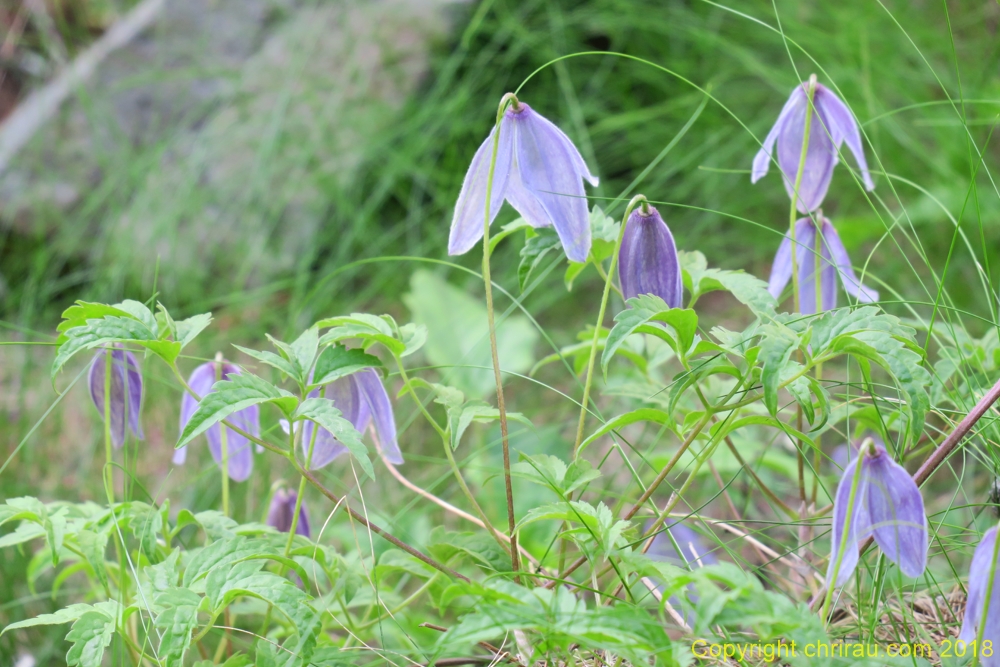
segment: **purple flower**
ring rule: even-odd
[[[655,536],[647,554],[652,560],[666,562],[686,570],[693,570],[697,568],[718,564],[718,560],[713,551],[706,547],[700,535],[686,525],[678,522],[660,532]],[[693,605],[699,600],[694,584],[689,584],[686,588],[687,597]],[[695,625],[696,617],[692,610],[684,614],[684,621],[690,626]],[[680,602],[675,596],[668,600],[673,607],[680,608]],[[648,521],[645,527],[647,532],[653,522]],[[657,588],[661,593],[664,587],[661,583]],[[680,550],[679,554],[674,545],[675,540]]]
[[[982,638],[984,642],[988,640],[993,642],[994,652],[990,657],[982,654],[982,666],[987,667],[995,667],[1000,664],[1000,656],[997,651],[1000,640],[1000,571],[994,574],[993,586],[989,594],[989,605],[985,620],[982,617],[985,604],[991,569],[1000,569],[994,562],[994,556],[996,552],[997,528],[993,527],[987,531],[974,553],[970,568],[968,587],[968,596],[961,630],[958,639],[968,644],[977,639],[981,623],[984,623]]]
[[[870,191],[874,186],[866,162],[858,126],[849,109],[835,94],[821,84],[815,84],[809,141],[799,191],[798,210],[804,213],[815,210],[821,205],[829,186],[834,168],[838,161],[838,151],[845,142],[857,161],[865,188]],[[777,160],[789,198],[794,197],[794,187],[799,167],[805,127],[809,82],[804,82],[794,89],[759,151],[754,158],[751,179],[754,184],[768,172],[775,142],[777,142]]]
[[[205,432],[213,458],[218,465],[222,466],[222,428],[225,428],[229,478],[239,482],[244,481],[249,477],[253,467],[253,453],[248,439],[232,430],[217,423],[212,426]],[[229,362],[215,361],[203,364],[196,368],[188,379],[188,384],[194,392],[203,397],[210,393],[217,380],[225,380],[231,375],[241,375],[239,368]],[[259,435],[259,407],[254,405],[234,413],[227,418],[233,425],[254,436]],[[180,428],[182,432],[198,407],[198,402],[186,392],[182,398],[180,420]],[[173,464],[182,465],[186,459],[186,445],[174,451]]]
[[[678,255],[672,234],[656,209],[644,203],[631,212],[627,220],[620,250],[618,264],[619,278],[624,298],[629,299],[642,294],[652,294],[658,296],[673,309],[682,306],[682,281]]]
[[[339,379],[309,393],[310,398],[322,396],[332,401],[334,405],[359,433],[364,434],[373,421],[380,445],[388,461],[396,465],[403,464],[403,459],[398,445],[393,410],[388,395],[377,372],[369,368]],[[310,469],[320,469],[349,450],[332,433],[321,427],[316,431],[315,442],[312,444],[314,423],[306,420],[301,440],[303,456],[307,458],[311,442],[313,450],[309,465]],[[283,422],[282,429],[288,430],[287,422]]]
[[[827,576],[827,584],[837,587],[845,584],[859,561],[859,543],[872,536],[887,558],[898,565],[903,573],[910,577],[920,577],[926,566],[928,543],[927,525],[922,497],[916,484],[904,468],[892,459],[880,441],[869,439],[861,447],[861,452],[846,466],[834,499],[832,551]],[[858,465],[861,466],[856,489],[848,520],[848,507]],[[833,576],[839,558],[840,564],[835,581]],[[849,527],[843,544],[845,520]]]
[[[591,234],[588,210],[582,180],[586,180],[596,187],[598,179],[591,174],[579,152],[568,137],[556,126],[523,103],[514,100],[507,108],[501,121],[490,203],[490,223],[494,220],[505,198],[533,227],[554,226],[569,259],[575,262],[586,262],[590,251]],[[467,173],[456,205],[449,240],[449,255],[465,254],[483,237],[488,179],[496,126],[474,155]]]
[[[870,303],[879,299],[878,292],[861,284],[853,268],[844,246],[831,222],[824,217],[819,223],[820,233],[816,235],[817,225],[811,218],[802,218],[795,222],[796,262],[799,275],[799,297],[801,314],[813,314],[835,308],[837,301],[837,278],[838,274],[846,292],[862,303]],[[776,253],[769,282],[769,291],[777,300],[792,276],[791,235],[786,234]],[[821,266],[819,272],[821,307],[816,308],[816,273],[817,255]]]
[[[291,527],[297,500],[297,492],[293,490],[278,489],[275,493],[270,504],[266,524],[273,527],[280,532],[289,532]],[[306,504],[304,499],[300,507],[298,522],[296,528],[296,534],[302,535],[308,538],[311,534]]]
[[[143,439],[140,417],[143,389],[142,377],[135,357],[133,353],[117,347],[111,351],[110,411],[111,426],[109,431],[114,448],[120,448],[125,440],[125,416],[127,412],[129,428],[138,439]],[[105,413],[105,382],[108,350],[102,350],[97,353],[90,367],[88,381],[91,397],[103,420]]]

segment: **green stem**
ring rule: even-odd
[[[520,584],[520,578],[517,574],[520,570],[519,554],[517,548],[516,527],[510,466],[508,430],[503,388],[496,336],[490,267],[490,234],[492,189],[502,120],[508,106],[512,105],[517,112],[519,104],[513,94],[508,93],[502,98],[498,110],[486,190],[484,220],[483,251],[483,258],[482,262],[490,343],[497,397],[501,433],[504,475],[510,545],[511,562],[516,581]]]
[[[111,428],[111,384],[113,351],[108,349],[105,353],[105,372],[103,392],[104,398],[104,432],[106,461],[105,466],[105,483],[109,506],[114,504],[113,473],[113,452]]]
[[[229,517],[229,477],[228,470],[229,464],[227,428],[220,425],[220,436],[221,448],[220,457],[222,508],[223,515]],[[215,379],[218,383],[222,378],[223,362],[221,353],[217,353],[215,361]]]
[[[627,206],[624,214],[614,250],[611,256],[611,261],[609,269],[606,275],[603,292],[591,346],[585,378],[584,390],[574,447],[574,458],[578,457],[580,446],[582,441],[589,402],[596,356],[614,275],[620,248],[625,231],[628,218],[635,207],[641,205],[644,213],[648,213],[649,207],[647,199],[642,195],[636,195]]]
[[[1000,556],[1000,525],[999,523],[994,536],[994,545],[989,574],[983,602],[983,606],[977,631],[977,637],[972,662],[970,667],[975,667],[979,663],[979,659],[982,652],[983,637],[992,595],[997,567],[997,561]],[[995,652],[997,647],[992,647]]]
[[[797,207],[806,158],[808,151],[813,111],[813,99],[817,83],[815,73],[810,78],[807,87],[807,105],[803,135],[803,139],[794,187],[789,217],[793,292],[794,309],[796,313],[800,312],[799,280],[797,266],[797,256],[798,250],[795,227]]]

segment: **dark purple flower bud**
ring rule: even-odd
[[[143,384],[137,361],[133,353],[117,347],[110,352],[111,358],[111,381],[109,390],[110,404],[110,432],[112,443],[115,448],[120,448],[125,440],[125,430],[126,414],[129,428],[138,439],[142,440],[143,436],[140,420],[140,411],[142,400]],[[93,401],[103,420],[105,413],[105,381],[109,350],[101,350],[96,355],[90,368],[88,380],[90,393]]]
[[[319,397],[322,389],[324,397],[331,400],[334,405],[359,433],[363,434],[373,422],[380,445],[388,461],[396,465],[403,464],[403,459],[398,445],[393,410],[389,397],[377,372],[372,369],[365,369],[335,381],[310,393],[309,397]],[[310,465],[311,469],[322,468],[347,451],[347,447],[340,442],[327,429],[319,428],[316,433]],[[304,454],[307,458],[313,435],[314,422],[306,421],[301,442]]]
[[[619,278],[624,298],[629,299],[642,294],[652,294],[659,297],[673,309],[682,306],[682,285],[681,272],[675,242],[669,229],[656,209],[647,205],[641,205],[636,207],[628,217],[620,249],[618,264]]]
[[[897,564],[903,573],[910,577],[920,577],[926,566],[928,543],[927,523],[921,494],[915,482],[902,466],[893,460],[879,440],[869,439],[862,445],[860,453],[846,466],[834,499],[832,550],[827,576],[827,584],[837,587],[845,584],[859,561],[859,543],[872,536],[889,560]],[[856,471],[861,466],[853,502],[848,512]],[[843,541],[845,520],[848,524],[847,539]],[[837,577],[833,576],[839,557],[840,563]]]
[[[995,562],[998,529],[994,527],[987,531],[975,551],[971,563],[968,584],[968,596],[962,626],[958,639],[969,644],[977,639],[981,624],[983,644],[988,640],[993,642],[994,650],[992,656],[982,656],[983,667],[995,667],[1000,664],[1000,656],[997,652],[997,648],[1000,643],[1000,572],[995,572],[992,589],[989,593],[989,607],[984,620],[983,616],[991,570],[1000,570],[1000,565]]]
[[[809,141],[799,191],[798,210],[804,213],[815,210],[821,205],[830,184],[834,167],[838,162],[838,151],[845,142],[857,161],[865,188],[870,191],[874,188],[865,158],[858,125],[850,111],[836,95],[823,85],[816,83]],[[775,143],[777,141],[777,160],[789,198],[794,197],[794,187],[800,163],[808,102],[808,81],[795,88],[754,159],[751,179],[754,184],[768,172]]]
[[[575,262],[586,262],[590,251],[591,235],[588,208],[582,181],[586,180],[596,187],[599,181],[591,174],[579,152],[569,138],[553,124],[523,103],[516,101],[507,108],[501,121],[490,203],[490,223],[494,220],[505,198],[533,227],[554,226],[568,258]],[[455,208],[449,240],[449,255],[465,254],[483,237],[487,189],[495,127],[473,157]]]
[[[253,467],[253,453],[250,440],[228,428],[217,423],[209,428],[205,433],[213,457],[217,465],[222,466],[222,435],[225,428],[229,478],[238,482],[245,481],[251,474]],[[188,379],[188,384],[194,392],[203,397],[210,393],[216,382],[241,373],[238,367],[228,362],[215,361],[203,364],[196,368]],[[254,436],[259,436],[259,407],[254,405],[234,413],[227,418],[233,425]],[[197,409],[199,403],[189,394],[185,393],[182,398],[180,420],[181,432]],[[186,446],[175,450],[173,464],[180,465],[186,461]]]
[[[801,314],[813,314],[835,308],[837,303],[837,287],[838,275],[845,291],[860,303],[870,303],[878,300],[879,296],[877,291],[862,285],[858,279],[844,246],[831,222],[824,216],[819,224],[820,232],[817,236],[817,224],[810,218],[802,218],[795,222],[796,263],[799,276],[799,298]],[[792,276],[791,235],[786,234],[776,253],[769,282],[769,291],[777,300]],[[816,288],[817,264],[819,264],[820,309],[816,308]]]
[[[275,493],[270,504],[266,523],[280,532],[289,532],[292,524],[297,498],[297,492],[293,490],[278,489]],[[306,504],[304,499],[300,506],[299,517],[295,533],[309,538],[311,534]]]

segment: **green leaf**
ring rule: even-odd
[[[203,397],[180,437],[177,447],[183,446],[215,424],[232,414],[253,405],[273,403],[287,415],[292,413],[297,404],[297,398],[290,393],[273,385],[258,377],[249,373],[245,373],[238,375],[231,375],[229,380],[222,380],[214,384],[211,392]]]
[[[17,629],[46,625],[54,625],[63,624],[78,620],[86,613],[105,608],[83,603],[75,603],[50,614],[41,614],[33,618],[13,623],[5,627],[1,634]],[[118,603],[111,603],[105,602],[98,605],[115,605]]]
[[[175,339],[180,345],[182,349],[191,342],[206,328],[212,323],[212,313],[204,313],[196,315],[181,321],[175,322]]]
[[[697,314],[691,309],[672,309],[659,297],[649,294],[628,299],[627,308],[616,315],[615,325],[608,335],[601,361],[603,371],[606,379],[608,365],[628,336],[634,333],[646,333],[658,336],[666,341],[678,355],[685,356],[693,344],[698,322]],[[672,334],[657,323],[669,326]]]
[[[163,527],[163,518],[159,508],[138,502],[133,504],[133,511],[130,521],[131,530],[136,538],[143,553],[150,562],[155,564],[161,560],[158,548],[157,539]]]
[[[512,466],[512,473],[518,476],[550,488],[562,497],[567,495],[601,476],[600,470],[594,469],[591,463],[585,459],[579,458],[573,460],[568,465],[557,457],[543,454],[531,456],[521,453],[521,462]]]
[[[361,436],[347,419],[343,418],[342,414],[329,399],[316,397],[307,399],[301,403],[292,416],[292,420],[309,419],[333,434],[335,438],[347,447],[353,457],[357,460],[368,477],[374,480],[374,471],[366,448],[361,440]]]
[[[198,625],[198,609],[202,599],[199,595],[188,589],[173,587],[155,596],[155,605],[164,610],[155,618],[155,626],[162,631],[158,652],[158,657],[163,665],[183,665],[184,658],[192,639],[192,632]]]
[[[95,575],[103,587],[107,589],[110,585],[106,564],[106,553],[108,540],[110,535],[109,530],[94,531],[85,529],[81,529],[76,535],[77,544],[93,570]]]
[[[82,301],[78,301],[62,313],[62,320],[56,330],[63,334],[70,329],[81,326],[86,325],[89,320],[102,319],[108,316],[131,317],[129,313],[109,305]],[[65,336],[61,334],[57,342],[61,345],[65,340]]]
[[[545,227],[532,230],[534,235],[528,238],[520,253],[521,259],[518,269],[518,279],[519,289],[523,292],[532,273],[549,253],[554,250],[558,251],[562,247],[557,234],[553,228]]]
[[[799,346],[800,340],[797,334],[786,326],[776,323],[762,326],[762,339],[759,357],[763,364],[761,378],[764,390],[764,398],[765,406],[772,415],[776,415],[778,410],[778,388],[784,375],[784,369],[789,362],[792,354]]]
[[[354,313],[349,316],[335,317],[322,320],[315,325],[319,328],[332,327],[329,331],[320,338],[319,345],[326,345],[354,338],[362,340],[365,348],[375,343],[383,344],[392,354],[401,355],[406,352],[406,344],[397,338],[392,326],[387,321],[381,317],[363,313]]]
[[[291,344],[290,349],[292,355],[292,359],[296,364],[300,371],[300,376],[304,378],[308,376],[309,372],[312,368],[318,349],[319,336],[317,326],[312,326],[300,335],[298,339]]]
[[[71,667],[101,667],[105,649],[110,643],[116,627],[116,618],[99,611],[88,611],[75,621],[65,639],[73,644],[66,655],[66,663]]]
[[[657,424],[666,425],[675,423],[668,412],[652,408],[640,408],[615,417],[606,423],[582,442],[579,449],[580,452],[594,441],[610,432],[641,421],[650,421]]]
[[[260,351],[247,348],[234,344],[233,346],[241,352],[278,370],[289,377],[298,382],[302,379],[299,371],[292,362],[279,355],[269,351]]]
[[[680,251],[679,256],[682,267],[682,276],[684,285],[691,294],[691,305],[704,294],[714,291],[728,291],[741,303],[749,307],[754,314],[766,320],[775,313],[776,302],[767,289],[767,283],[741,270],[731,271],[708,268],[704,255],[698,251],[690,252]]]
[[[607,216],[601,208],[595,205],[590,214],[591,237],[592,239],[591,250],[587,263],[568,262],[568,266],[564,275],[564,281],[567,291],[571,291],[575,280],[591,263],[598,264],[609,258],[613,254],[617,241],[620,224]]]
[[[509,554],[501,548],[493,538],[483,532],[477,533],[465,533],[447,532],[438,526],[430,534],[428,551],[445,563],[458,554],[463,554],[489,569],[499,572],[509,572],[511,568],[511,560]]]
[[[332,345],[323,350],[316,362],[313,380],[311,386],[325,385],[343,377],[350,375],[366,368],[374,368],[384,373],[383,364],[379,358],[369,354],[358,348],[349,349],[342,345]]]
[[[414,353],[420,349],[427,343],[428,331],[426,326],[414,323],[409,323],[399,328],[399,332],[400,340],[405,347],[405,351],[399,355],[404,358]]]
[[[523,218],[519,217],[513,221],[503,226],[498,234],[491,234],[489,243],[491,255],[501,240],[523,229],[531,229],[531,225]]]
[[[146,305],[140,302],[133,300],[126,300],[113,306],[115,308],[129,314],[145,326],[156,336],[158,333],[158,327],[154,315]]]
[[[498,409],[477,401],[471,401],[459,407],[448,409],[449,423],[451,431],[451,445],[453,450],[457,449],[466,430],[473,422],[480,423],[486,423],[499,420],[500,414]],[[509,412],[505,414],[508,420],[517,421],[530,427],[533,426],[529,419],[520,413]]]

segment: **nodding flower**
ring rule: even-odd
[[[113,349],[99,351],[94,358],[89,371],[88,384],[92,400],[103,420],[105,413],[105,387],[108,358],[110,354],[111,377],[109,391],[110,435],[113,446],[118,449],[124,444],[126,433],[126,412],[129,430],[140,440],[144,438],[140,422],[140,413],[143,391],[143,383],[137,360],[133,354],[117,346]]]
[[[987,667],[997,667],[1000,663],[1000,657],[996,648],[1000,642],[1000,571],[1000,564],[996,563],[998,527],[993,527],[986,532],[974,553],[970,567],[967,601],[962,625],[958,639],[970,645],[977,640],[982,625],[982,642],[992,641],[995,650],[990,655],[981,654],[982,666]],[[989,588],[991,572],[994,571],[992,589]],[[989,595],[988,609],[986,609],[986,599]]]
[[[269,507],[266,524],[273,527],[280,532],[290,532],[298,496],[296,491],[281,488],[275,492]],[[296,534],[302,535],[308,538],[311,534],[306,504],[304,499],[300,506],[299,517],[296,527]]]
[[[554,226],[569,260],[576,262],[587,262],[591,245],[591,234],[587,202],[582,181],[587,180],[595,187],[600,181],[591,174],[577,148],[561,130],[526,104],[508,94],[501,104],[507,104],[499,126],[499,135],[490,200],[489,220],[491,224],[506,199],[533,228]],[[487,192],[496,126],[475,154],[465,177],[454,212],[449,241],[449,255],[459,255],[469,251],[483,236]]]
[[[879,300],[878,292],[861,284],[854,270],[845,248],[835,228],[827,218],[820,216],[818,223],[809,218],[802,218],[795,222],[796,261],[799,284],[799,313],[804,314],[813,314],[835,308],[837,303],[838,277],[847,293],[862,303],[869,303]],[[775,256],[769,283],[769,291],[774,298],[778,299],[792,276],[792,242],[790,233],[786,233]],[[819,288],[817,289],[817,264],[819,264]],[[817,291],[820,295],[820,303],[817,309]]]
[[[643,202],[632,211],[627,220],[619,254],[618,269],[623,296],[626,300],[642,294],[652,294],[661,298],[673,309],[682,306],[682,278],[677,250],[672,234],[656,209]]]
[[[229,477],[236,482],[245,481],[250,475],[253,468],[253,453],[248,438],[218,423],[210,427],[205,433],[213,457],[217,465],[222,466],[222,435],[225,428],[227,468]],[[219,360],[199,365],[188,378],[188,384],[194,392],[203,397],[212,392],[214,384],[218,381],[228,379],[230,375],[238,375],[242,372],[233,364]],[[231,414],[227,419],[235,426],[255,437],[259,435],[259,406],[254,405]],[[180,428],[182,432],[198,407],[198,403],[189,393],[185,393],[181,401]],[[186,461],[186,445],[174,451],[173,464],[180,465]]]
[[[927,523],[921,494],[915,482],[905,469],[891,458],[881,441],[869,436],[862,444],[860,452],[845,468],[834,499],[832,534],[832,549],[827,576],[827,586],[836,587],[844,585],[857,565],[859,558],[859,544],[871,535],[887,558],[898,565],[903,573],[910,577],[919,577],[926,568],[928,545]]]
[[[815,75],[794,89],[753,161],[751,180],[754,184],[768,172],[775,144],[777,142],[777,160],[789,198],[794,197],[805,132],[809,90],[813,89],[813,106],[808,144],[796,205],[800,213],[815,211],[822,203],[831,181],[834,167],[839,161],[838,152],[844,142],[856,159],[865,189],[871,191],[874,187],[865,158],[857,122],[848,108],[831,90],[815,82]]]
[[[332,401],[334,405],[359,433],[363,434],[373,422],[382,451],[389,462],[397,466],[404,462],[398,444],[393,409],[387,393],[377,372],[369,368],[338,379],[331,383],[312,391],[308,396],[313,398],[322,396]],[[309,460],[309,469],[323,468],[348,450],[331,432],[319,426],[313,443],[314,423],[306,420],[301,440],[304,458]],[[281,427],[288,433],[289,423],[281,419]],[[308,454],[311,446],[312,452],[311,459]]]

